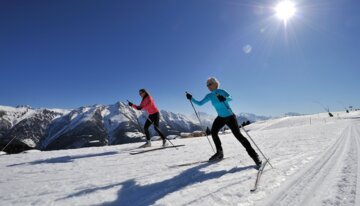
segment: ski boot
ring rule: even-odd
[[[223,156],[223,151],[219,151],[215,153],[209,160],[209,161],[213,161],[222,160],[224,155]]]
[[[149,140],[143,145],[139,147],[142,148],[151,147],[151,141]]]
[[[255,169],[258,170],[262,167],[262,161],[261,160],[257,160],[259,161],[255,162],[256,164]]]
[[[163,140],[162,147],[167,147],[169,145],[167,141],[165,140]]]

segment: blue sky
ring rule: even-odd
[[[67,108],[76,108],[83,105],[102,104],[110,104],[128,99],[139,103],[138,89],[147,88],[155,98],[159,108],[176,112],[191,113],[192,109],[184,95],[185,90],[193,93],[194,97],[201,99],[208,91],[204,82],[210,76],[216,76],[221,82],[221,87],[229,92],[235,99],[231,104],[236,113],[245,112],[267,115],[281,115],[287,112],[311,113],[323,111],[321,106],[313,102],[318,100],[333,110],[342,110],[344,105],[360,106],[359,84],[360,70],[359,66],[360,30],[360,2],[355,0],[303,0],[295,1],[297,9],[295,16],[285,26],[282,21],[275,17],[273,9],[277,1],[234,0],[146,0],[96,1],[88,0],[36,1],[2,0],[0,8],[0,105],[15,106],[21,104],[27,104],[34,107]],[[199,110],[207,112],[213,111],[209,104]],[[249,53],[244,52],[244,48],[252,48]]]

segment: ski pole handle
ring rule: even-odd
[[[189,99],[189,103],[190,102],[193,109],[198,120],[200,124],[200,126],[203,131],[204,132],[205,132],[207,139],[211,147],[213,152],[216,153],[214,148],[209,139],[208,135],[204,129],[203,130],[203,126],[200,118],[197,111],[194,106],[192,101]],[[188,94],[188,92],[185,93]]]

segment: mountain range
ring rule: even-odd
[[[97,146],[121,144],[141,141],[144,137],[143,130],[143,126],[147,118],[146,112],[140,111],[136,111],[120,101],[111,105],[100,105],[84,106],[73,110],[59,109],[45,109],[47,108],[36,109],[26,106],[11,107],[5,106],[0,106],[0,145],[2,148],[8,143],[13,140],[7,148],[6,152],[17,152],[32,148],[43,150],[52,150],[77,148],[93,146]],[[195,115],[176,114],[165,110],[161,110],[160,130],[166,135],[178,135],[182,132],[191,132],[202,129]],[[248,120],[252,122],[270,118],[247,113],[244,113],[237,116],[239,124]],[[215,116],[201,112],[199,114],[204,128],[209,127],[210,129]],[[150,131],[151,135],[157,135],[151,127]]]

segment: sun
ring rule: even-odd
[[[296,11],[295,4],[292,2],[288,0],[283,0],[276,5],[275,9],[276,15],[277,17],[285,22],[286,22],[292,17],[293,17]]]

